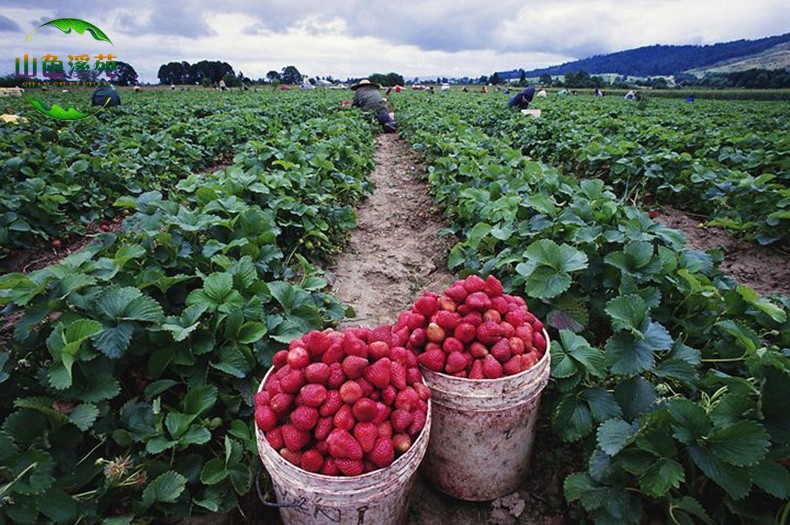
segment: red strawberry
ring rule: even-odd
[[[347,356],[342,362],[343,372],[351,379],[359,379],[363,374],[364,370],[368,365],[369,363],[367,359],[357,356]]]
[[[343,350],[346,355],[352,355],[365,358],[368,358],[368,349],[367,344],[352,333],[346,331],[343,343]]]
[[[356,423],[356,421],[353,415],[351,407],[348,405],[343,405],[333,417],[333,423],[336,428],[349,431],[353,428]]]
[[[279,449],[279,454],[287,461],[297,466],[301,467],[301,459],[302,453],[298,451],[292,451],[286,448]]]
[[[438,349],[439,350],[431,350],[421,354],[417,358],[418,362],[423,366],[429,369],[437,372],[441,372],[445,365],[446,354],[442,350]]]
[[[486,378],[483,373],[483,359],[475,359],[472,364],[472,366],[468,375],[468,379],[478,380]]]
[[[428,400],[431,396],[431,392],[429,388],[425,384],[421,382],[417,382],[412,385],[412,387],[418,395],[421,400]]]
[[[648,215],[650,219],[654,219],[659,215],[659,211],[657,210],[650,210],[648,213]]]
[[[342,344],[333,344],[321,355],[321,361],[326,364],[331,365],[331,364],[341,362],[345,355]]]
[[[265,389],[260,391],[256,392],[254,399],[254,404],[257,408],[257,406],[268,406],[270,403],[271,395]]]
[[[278,450],[285,446],[284,441],[282,435],[281,427],[277,427],[267,432],[266,432],[265,436],[267,441],[273,449]]]
[[[444,291],[444,294],[458,305],[463,303],[468,293],[464,287],[459,285],[453,285]]]
[[[313,330],[302,336],[308,348],[313,355],[321,355],[329,348],[332,343],[331,337],[326,333]]]
[[[472,362],[472,356],[467,353],[463,353],[459,351],[454,351],[448,355],[444,371],[449,374],[454,374],[463,370]]]
[[[521,310],[515,309],[517,310],[508,311],[505,315],[505,320],[509,323],[514,326],[518,326],[524,324],[526,316]]]
[[[515,335],[515,328],[510,323],[506,322],[499,322],[500,330],[502,336],[509,339]]]
[[[302,455],[300,463],[301,468],[306,471],[315,473],[320,471],[323,465],[324,458],[318,451],[310,449],[304,452]]]
[[[483,312],[491,308],[491,299],[483,292],[475,292],[468,295],[464,303],[471,311],[476,311]]]
[[[416,328],[412,333],[409,338],[408,344],[414,349],[418,350],[423,348],[427,341],[427,334],[425,329],[421,328]]]
[[[377,402],[377,413],[376,417],[372,421],[374,424],[379,425],[384,421],[388,420],[391,415],[391,409],[386,405],[380,402]]]
[[[311,363],[306,367],[304,372],[306,381],[309,383],[325,385],[330,375],[330,369],[328,365],[322,362],[317,363]]]
[[[486,345],[493,345],[501,339],[501,332],[498,324],[490,322],[483,322],[477,329],[477,340]]]
[[[418,368],[416,367],[411,367],[407,369],[407,384],[412,385],[416,384],[422,381],[422,376]],[[441,352],[443,356],[445,354],[439,350],[437,351]]]
[[[331,390],[327,392],[327,397],[325,402],[319,408],[319,416],[331,416],[335,414],[341,407],[343,405],[343,401],[340,394],[338,390]]]
[[[464,280],[463,285],[464,289],[470,294],[482,291],[487,283],[483,279],[476,275],[470,275]]]
[[[457,308],[456,304],[453,300],[446,296],[443,296],[438,299],[439,311],[455,312]]]
[[[355,419],[359,422],[368,422],[373,420],[376,416],[378,412],[376,402],[368,398],[363,397],[355,402],[352,409],[352,413]]]
[[[278,423],[277,415],[271,407],[267,406],[257,406],[255,410],[255,420],[257,425],[262,431],[267,432],[276,427]]]
[[[416,437],[425,426],[427,420],[426,415],[424,412],[418,410],[413,412],[413,420],[412,424],[408,428],[407,432],[412,438]]]
[[[287,362],[288,354],[289,352],[285,350],[280,350],[274,354],[272,358],[272,362],[275,368],[278,369],[282,368]]]
[[[402,364],[394,360],[390,362],[390,382],[393,386],[399,390],[405,389],[407,385],[407,377],[406,368]]]
[[[469,323],[463,322],[457,325],[453,333],[454,337],[458,340],[465,344],[473,341],[476,336],[476,330],[475,326]]]
[[[546,349],[546,342],[541,332],[533,332],[533,344],[534,348],[542,353],[544,353]]]
[[[327,442],[329,454],[336,459],[354,459],[361,460],[363,456],[363,452],[359,443],[348,431],[340,429],[336,429],[327,437]]]
[[[452,312],[441,310],[435,316],[435,323],[445,330],[446,333],[452,333],[455,328],[457,327],[460,322],[461,318],[459,314]]]
[[[506,299],[502,296],[500,296],[491,298],[492,304],[492,308],[499,312],[502,316],[506,315],[509,311],[509,304]]]
[[[376,424],[369,422],[361,422],[356,425],[353,430],[354,437],[357,439],[364,453],[370,452],[373,448],[376,441],[379,437],[378,432],[378,427]]]
[[[328,455],[328,447],[325,439],[318,441],[315,442],[313,446],[315,450],[325,457]]]
[[[533,351],[520,356],[521,362],[521,370],[523,371],[528,369],[535,365],[539,360],[537,353]]]
[[[414,306],[417,311],[425,317],[427,318],[431,316],[436,313],[439,307],[438,303],[437,298],[432,296],[424,295],[416,301]]]
[[[348,380],[340,387],[339,394],[341,399],[344,403],[352,405],[363,396],[363,392],[362,388],[357,381],[352,380]]]
[[[386,404],[391,405],[394,401],[397,394],[397,390],[395,386],[389,385],[382,391],[381,396],[381,400]],[[405,384],[405,368],[404,370],[404,386]]]
[[[364,471],[364,466],[362,460],[342,459],[335,459],[335,464],[338,470],[343,474],[347,476],[354,476],[361,475]]]
[[[464,370],[451,374],[454,377],[463,378],[467,378],[468,375],[466,371]]]
[[[366,328],[360,328],[350,328],[345,330],[345,332],[351,333],[355,336],[361,340],[366,343],[368,342],[368,337],[370,330]]]
[[[408,316],[406,320],[406,324],[411,331],[415,330],[418,328],[424,327],[426,324],[426,317],[419,313],[407,313]]]
[[[357,382],[360,386],[362,388],[363,396],[368,397],[378,396],[378,391],[374,387],[368,380],[363,377],[358,379],[357,378]]]
[[[521,372],[521,360],[520,356],[516,355],[509,359],[503,366],[503,371],[504,375],[513,375],[517,374]]]
[[[419,396],[413,387],[409,387],[398,393],[395,403],[395,408],[410,411],[416,407],[420,399]]]
[[[508,341],[510,349],[511,354],[516,355],[522,355],[525,351],[525,346],[523,340],[517,337],[511,337]]]
[[[280,379],[280,385],[283,391],[289,394],[297,394],[301,388],[305,384],[304,373],[300,370],[290,370],[285,376]]]
[[[330,476],[336,476],[340,474],[340,472],[333,458],[329,457],[324,460],[322,468],[320,474]]]
[[[395,453],[393,445],[391,440],[387,438],[378,438],[376,441],[368,457],[373,464],[380,468],[388,467],[393,462]]]
[[[272,397],[270,404],[272,410],[279,416],[283,416],[287,415],[291,408],[293,404],[294,400],[294,396],[289,394],[281,393]]]
[[[390,367],[391,369],[391,362],[389,358],[384,357],[370,365],[365,369],[364,374],[365,379],[378,389],[382,389],[389,385],[391,376]]]
[[[388,324],[384,324],[376,327],[370,331],[367,341],[369,345],[374,342],[386,342],[389,346],[392,342],[392,326]]]
[[[406,434],[396,434],[391,439],[394,449],[397,453],[402,454],[406,453],[411,447],[412,443],[410,436]]]
[[[290,419],[292,425],[298,429],[304,431],[312,430],[318,419],[319,415],[316,408],[305,406],[297,406],[291,414]]]
[[[390,420],[386,420],[379,424],[377,428],[378,434],[379,437],[383,437],[390,438],[393,433],[392,425]]]
[[[464,349],[464,344],[459,340],[453,337],[449,337],[444,340],[442,346],[442,350],[447,354],[454,352],[462,352]]]
[[[513,301],[520,306],[526,306],[526,304],[525,300],[521,297],[517,296],[513,296]]]
[[[445,330],[435,323],[430,323],[426,330],[426,334],[428,341],[436,343],[440,343],[444,340],[445,336]]]
[[[503,293],[503,288],[501,282],[493,276],[489,275],[486,280],[483,289],[483,290],[490,298],[501,296]]]
[[[502,365],[493,355],[489,354],[484,358],[482,368],[483,374],[486,378],[491,379],[497,379],[501,377],[503,373],[503,369]]]
[[[342,369],[342,365],[338,362],[330,364],[330,374],[327,380],[327,386],[332,389],[337,389],[348,379]]]
[[[390,419],[393,431],[397,433],[405,433],[414,420],[414,416],[412,412],[406,410],[398,409],[393,412]]]
[[[334,428],[333,418],[330,416],[319,418],[314,428],[313,434],[316,440],[320,441],[325,440],[328,435]]]
[[[506,362],[511,358],[511,354],[510,349],[509,340],[503,338],[498,341],[490,350],[490,354],[496,358],[499,362],[504,364]]]
[[[325,401],[327,397],[327,390],[323,385],[317,384],[307,384],[299,391],[302,398],[302,403],[306,406],[316,408],[320,407]],[[328,373],[328,366],[327,371]]]
[[[270,377],[265,386],[265,391],[269,394],[270,398],[279,393],[283,393],[279,380]]]
[[[466,314],[462,318],[462,322],[465,323],[471,324],[476,327],[483,323],[482,317],[482,313],[475,311],[474,312],[470,312]]]
[[[393,346],[397,347],[401,347],[407,344],[409,340],[411,334],[411,330],[407,327],[403,327],[403,328],[393,334]]]
[[[441,350],[442,348],[440,344],[430,342],[425,345],[424,352],[426,352],[434,350]]]
[[[532,324],[533,330],[533,332],[541,333],[544,327],[544,325],[542,321],[536,319]]]
[[[310,362],[310,356],[308,352],[305,348],[300,347],[296,347],[288,352],[287,361],[288,365],[293,369],[301,369],[307,366]]]
[[[390,345],[385,342],[381,341],[375,341],[368,344],[368,349],[371,359],[375,361],[382,358],[389,358],[391,355],[391,350]]]
[[[493,309],[488,309],[483,314],[483,321],[488,322],[501,323],[501,314],[497,310]]]
[[[531,346],[533,338],[533,329],[531,324],[526,323],[516,327],[515,332],[515,336],[521,338],[526,344]]]
[[[282,437],[285,445],[290,452],[298,452],[309,442],[310,438],[309,434],[306,432],[301,430],[290,424],[286,424],[281,427]]]

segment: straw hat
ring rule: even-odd
[[[351,86],[350,90],[356,90],[362,87],[368,86],[373,87],[380,90],[381,86],[379,84],[371,82],[371,81],[367,79],[363,79],[356,84]]]

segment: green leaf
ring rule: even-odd
[[[610,456],[614,456],[628,444],[630,443],[637,430],[636,426],[628,423],[620,419],[609,419],[601,424],[598,429],[597,436],[597,441],[599,446],[604,452]]]
[[[211,440],[211,433],[207,428],[198,424],[193,424],[179,439],[179,443],[182,447],[192,445],[199,445],[207,443]]]
[[[175,502],[184,490],[187,480],[183,475],[173,471],[167,471],[159,476],[145,487],[143,494],[143,500],[146,505],[149,506],[157,502],[170,503]]]
[[[290,314],[303,306],[313,305],[312,300],[309,293],[298,287],[286,282],[280,281],[266,283],[271,294],[280,304],[286,313]]]
[[[190,388],[182,401],[181,408],[184,413],[191,414],[198,416],[202,416],[215,405],[218,397],[218,388],[212,385],[201,385]]]
[[[720,460],[733,465],[742,466],[750,466],[756,464],[765,457],[769,444],[769,435],[763,426],[753,421],[741,421],[725,428],[718,428],[711,431],[707,439],[707,449]]]
[[[670,517],[673,517],[676,513],[676,509],[682,510],[685,516],[686,513],[696,517],[706,525],[712,525],[712,521],[703,507],[697,500],[689,496],[685,496],[679,500],[672,501],[670,507]],[[693,521],[690,518],[686,523],[693,525]],[[681,523],[673,518],[673,522],[678,524]]]
[[[167,414],[165,421],[165,425],[173,439],[179,439],[187,430],[191,424],[197,417],[195,414],[184,414],[176,412],[171,412]]]
[[[565,497],[569,502],[580,501],[585,510],[590,511],[600,508],[609,494],[609,491],[604,487],[597,486],[587,473],[577,473],[569,476],[565,479],[564,486]]]
[[[146,296],[142,296],[131,301],[124,310],[121,318],[125,320],[150,321],[158,321],[162,319],[164,315],[161,305],[157,301],[150,297]]]
[[[735,338],[739,342],[742,344],[745,349],[751,352],[755,351],[760,345],[760,340],[758,335],[750,328],[738,322],[729,320],[717,322],[716,326],[720,328]]]
[[[599,350],[590,346],[588,342],[582,337],[575,334],[567,330],[560,330],[559,334],[560,336],[561,349],[565,351],[567,355],[580,365],[588,374],[602,378],[606,376],[606,360],[603,353]]]
[[[698,440],[707,435],[712,425],[709,417],[702,407],[687,399],[671,399],[666,405],[673,419],[674,437],[683,443],[690,444]]]
[[[619,332],[610,337],[606,344],[606,358],[610,365],[611,372],[614,374],[630,376],[646,371],[650,370],[654,367],[655,363],[654,355],[650,349],[644,345],[641,345],[631,334],[624,332]]]
[[[786,468],[775,461],[769,460],[764,460],[753,469],[754,474],[753,479],[755,484],[769,494],[777,498],[786,499],[790,496],[790,474]]]
[[[206,463],[201,471],[200,476],[201,482],[207,485],[213,485],[218,483],[227,477],[229,473],[225,466],[224,460],[217,458],[213,458]]]
[[[126,310],[133,301],[142,296],[142,292],[138,289],[133,287],[128,287],[110,286],[101,293],[96,302],[96,307],[107,319],[116,320],[120,320]]]
[[[237,494],[242,495],[246,494],[250,490],[252,483],[252,473],[249,467],[241,463],[235,463],[228,466],[229,477],[234,488]]]
[[[78,520],[78,505],[76,500],[71,496],[65,492],[56,488],[50,488],[40,497],[42,502],[46,502],[46,504],[40,506],[40,511],[54,522],[59,523],[76,523]]]
[[[589,388],[581,392],[580,397],[588,402],[593,417],[596,421],[601,422],[614,418],[622,418],[622,411],[620,406],[616,400],[613,394],[601,388]]]
[[[737,285],[737,291],[745,301],[770,317],[774,321],[778,323],[783,323],[787,321],[787,313],[781,308],[775,305],[767,299],[758,297],[760,296],[752,289],[742,285]]]
[[[166,438],[158,436],[149,440],[146,444],[146,451],[152,455],[156,455],[161,453],[178,445],[178,441],[165,439]]]
[[[240,330],[237,336],[237,340],[239,343],[246,344],[254,343],[263,337],[267,333],[267,328],[265,324],[261,322],[248,321],[242,325]]]
[[[646,494],[655,498],[659,498],[664,497],[671,488],[679,488],[681,482],[685,480],[685,474],[682,465],[673,459],[665,458],[660,458],[640,475],[640,487]]]
[[[635,419],[643,413],[648,411],[656,399],[656,393],[655,389],[651,383],[642,377],[637,376],[624,381],[619,382],[615,388],[614,396],[623,411],[623,418],[627,421],[631,421]]]
[[[557,406],[552,424],[555,432],[559,434],[562,439],[567,442],[574,442],[589,434],[592,430],[593,426],[593,419],[589,408],[587,404],[578,400],[574,396],[569,396],[561,401]]]
[[[569,288],[572,281],[570,272],[582,270],[588,267],[588,263],[586,254],[566,244],[558,245],[553,241],[548,239],[543,239],[530,245],[524,252],[526,262],[516,265],[516,272],[526,278],[526,291],[530,296],[545,299],[556,297]]]
[[[47,25],[51,25],[60,29],[63,33],[68,34],[73,30],[79,34],[83,34],[87,30],[96,41],[105,41],[112,44],[111,40],[107,36],[104,32],[94,25],[88,22],[75,18],[60,18],[51,20],[40,25],[39,28]],[[27,36],[26,41],[30,39],[30,35]]]
[[[135,329],[134,325],[129,322],[122,322],[116,326],[104,328],[100,334],[93,339],[94,345],[104,354],[111,359],[118,359],[123,355],[128,347]]]
[[[69,420],[81,430],[86,433],[96,420],[98,416],[99,412],[98,408],[92,403],[85,403],[76,406],[69,414]]]
[[[618,297],[609,301],[604,309],[612,319],[612,326],[614,330],[622,330],[640,332],[645,322],[648,313],[648,309],[642,297],[638,295],[628,295]]]
[[[694,462],[707,477],[711,479],[728,493],[733,499],[738,500],[744,498],[748,493],[752,484],[751,476],[749,470],[737,467],[721,461],[702,447],[693,444],[688,447],[689,454]]]

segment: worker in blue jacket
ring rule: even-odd
[[[528,87],[523,90],[510,99],[508,107],[512,108],[523,109],[527,109],[535,94],[535,87]]]

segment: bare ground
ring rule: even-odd
[[[688,247],[701,250],[721,249],[725,255],[721,268],[722,272],[732,277],[740,283],[750,287],[762,295],[790,295],[790,256],[769,247],[764,247],[748,242],[739,242],[722,228],[704,225],[697,219],[681,211],[664,205],[655,220],[685,233]]]

